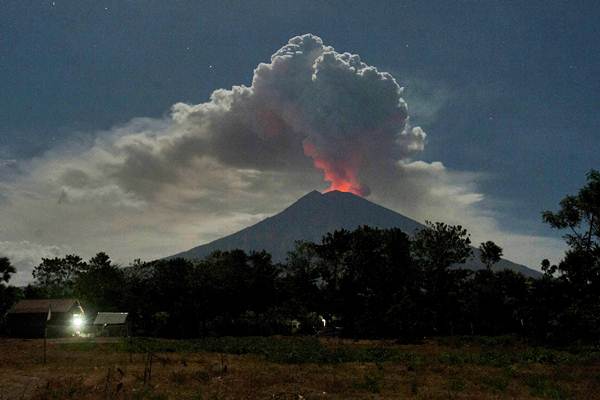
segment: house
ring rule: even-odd
[[[69,336],[74,334],[83,323],[84,311],[77,299],[27,299],[20,301],[8,311],[7,322],[8,331],[11,336],[32,338],[37,337],[43,337],[47,327],[49,336]]]
[[[124,312],[98,312],[93,324],[95,336],[128,336],[129,333],[128,328],[128,313]]]

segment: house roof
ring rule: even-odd
[[[95,321],[92,323],[95,325],[119,325],[125,323],[129,313],[109,312],[99,312],[96,317]]]
[[[18,302],[8,313],[20,314],[47,313],[49,308],[54,313],[62,313],[67,312],[74,307],[80,307],[79,301],[75,299],[26,299]]]

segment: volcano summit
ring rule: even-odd
[[[425,226],[416,221],[391,210],[348,192],[332,191],[322,194],[317,191],[312,191],[299,199],[281,212],[235,233],[177,254],[168,258],[180,257],[190,259],[202,259],[217,250],[225,250],[241,249],[248,252],[264,250],[270,253],[275,261],[284,262],[288,252],[293,249],[296,241],[300,240],[304,241],[319,242],[324,235],[337,229],[353,230],[362,225],[380,228],[398,228],[411,235]],[[507,269],[522,273],[527,276],[539,277],[540,273],[527,267],[503,259],[495,265],[493,269]],[[475,270],[485,268],[479,259],[479,250],[474,249],[474,255],[466,262],[465,267]]]

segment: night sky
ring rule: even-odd
[[[0,1],[0,179],[6,182],[0,197],[10,197],[31,173],[32,166],[74,142],[91,141],[136,118],[168,119],[173,103],[197,104],[207,102],[213,90],[252,83],[253,70],[294,36],[312,32],[337,51],[359,54],[364,62],[393,75],[404,91],[411,123],[427,132],[426,147],[415,159],[427,162],[440,161],[449,170],[476,176],[476,192],[485,195],[479,206],[491,211],[501,231],[559,238],[541,222],[540,211],[557,208],[558,200],[582,186],[587,170],[600,167],[600,145],[597,139],[600,122],[600,51],[600,8],[595,1],[509,2],[390,2],[282,1],[160,1]],[[6,226],[0,230],[0,242],[38,244],[78,250],[80,245],[26,233],[12,234]],[[201,237],[188,233],[182,246],[174,243],[167,250],[181,250],[223,232],[215,230]],[[254,217],[276,211],[275,205],[250,212]],[[107,250],[124,260],[133,256],[117,248]],[[515,261],[533,262],[525,257]]]

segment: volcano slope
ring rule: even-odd
[[[174,255],[168,258],[202,259],[218,249],[222,251],[241,249],[248,252],[265,250],[272,255],[274,262],[284,262],[288,252],[294,248],[296,241],[319,242],[326,233],[340,229],[353,230],[362,225],[384,229],[391,228],[398,228],[411,235],[424,227],[421,223],[349,192],[332,191],[323,194],[317,191],[312,191],[299,199],[281,212],[235,233]],[[540,272],[502,258],[494,267],[494,270],[509,269],[529,277],[541,277]],[[476,270],[485,268],[479,257],[479,249],[474,249],[472,257],[462,267]]]

